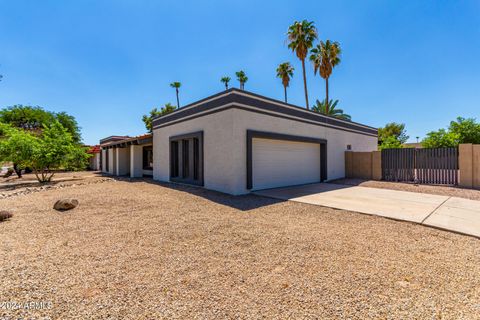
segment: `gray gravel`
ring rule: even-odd
[[[201,189],[153,183],[138,180],[85,184],[33,193],[23,196],[0,199],[0,209],[12,210],[13,219],[0,224],[0,301],[29,302],[49,302],[50,309],[13,311],[0,308],[0,316],[48,316],[54,319],[272,319],[340,319],[480,319],[480,240],[405,222],[297,203],[276,201],[255,196],[233,197]],[[64,214],[52,210],[53,203],[61,198],[77,198],[81,204],[75,209]]]

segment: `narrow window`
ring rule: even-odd
[[[170,167],[171,173],[171,177],[178,177],[179,173],[179,163],[178,151],[179,153],[178,145],[178,141],[172,141],[171,144],[171,153],[170,151],[171,159],[170,163],[171,165],[171,169]]]
[[[193,138],[193,178],[194,180],[198,180],[199,178],[199,139],[197,138]]]
[[[105,171],[108,172],[109,172],[109,149],[106,149],[106,153],[105,151],[106,156],[105,163],[106,161],[106,166]]]
[[[182,141],[182,164],[183,162],[182,171],[182,176],[184,179],[189,177],[189,140],[185,139],[183,140]]]

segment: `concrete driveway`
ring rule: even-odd
[[[326,183],[299,186],[256,191],[255,194],[283,200],[288,200],[369,214],[417,223],[453,231],[473,236],[480,237],[480,201],[471,200],[460,198],[392,190],[371,188],[358,186],[350,186]]]

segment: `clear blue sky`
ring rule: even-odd
[[[222,90],[221,76],[228,75],[234,79],[234,72],[243,69],[249,77],[246,90],[282,100],[283,92],[280,80],[275,77],[276,65],[288,60],[297,68],[289,90],[289,102],[304,106],[300,61],[285,47],[286,29],[295,20],[307,19],[315,21],[321,39],[332,39],[340,42],[343,50],[342,62],[331,77],[331,97],[340,100],[340,105],[355,121],[374,126],[381,126],[390,121],[405,122],[411,141],[429,131],[444,127],[457,116],[480,117],[480,1],[445,1],[441,0],[403,1],[192,1],[91,0],[73,1],[0,0],[0,72],[4,77],[0,84],[0,108],[16,104],[37,105],[53,111],[65,111],[75,116],[80,124],[85,143],[93,144],[103,137],[114,134],[138,135],[146,131],[140,117],[153,107],[175,102],[175,92],[168,84],[173,81],[181,81],[181,104],[192,102]],[[308,84],[311,100],[324,97],[324,81],[319,77],[313,77],[312,65],[308,64]]]

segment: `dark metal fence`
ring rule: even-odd
[[[388,181],[402,181],[419,183],[424,184],[437,184],[454,185],[458,184],[458,148],[428,148],[424,149],[404,148],[402,149],[386,149],[382,150],[382,179]]]

